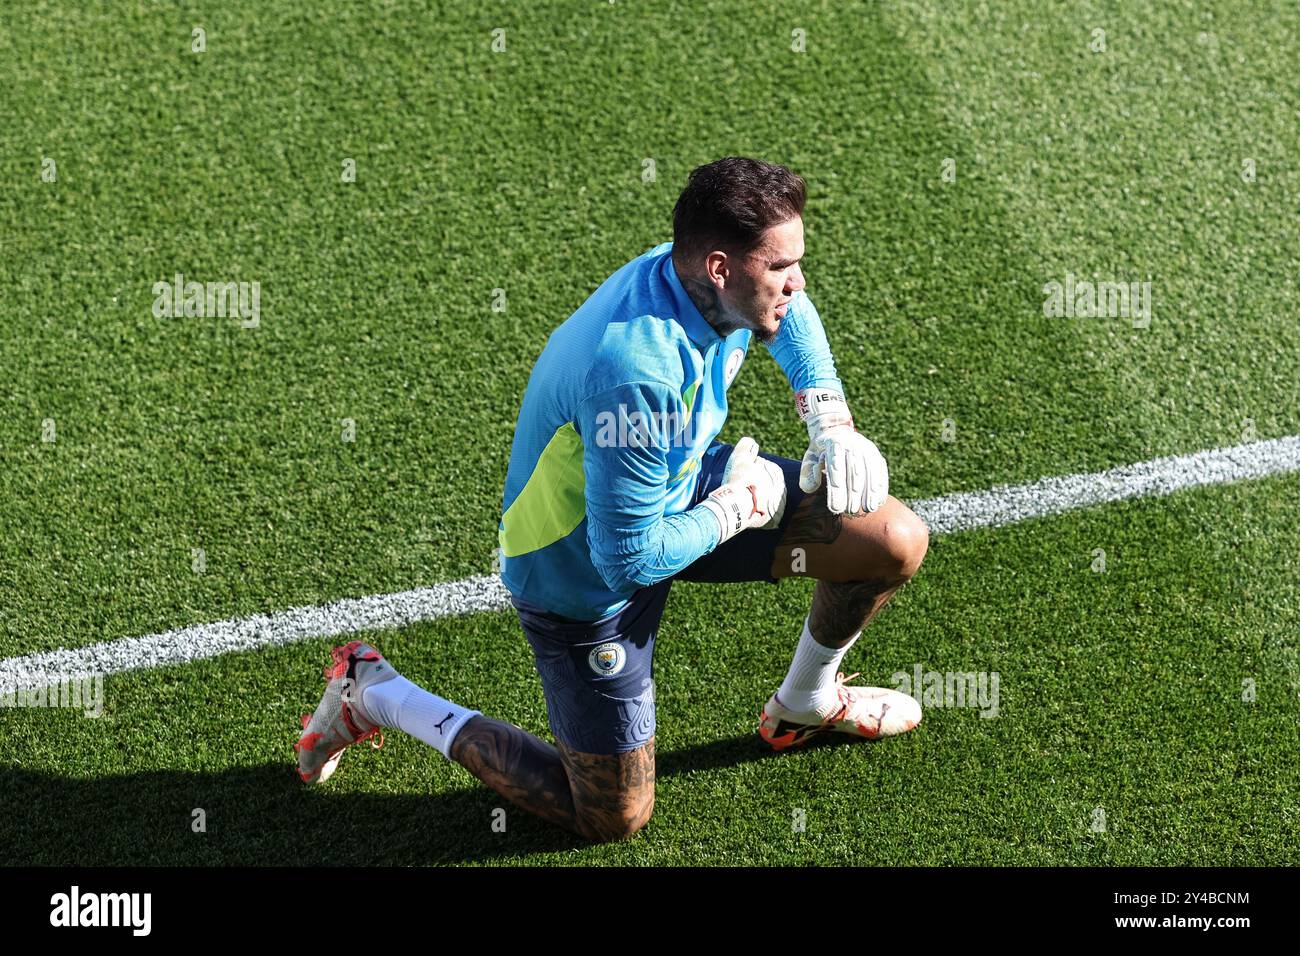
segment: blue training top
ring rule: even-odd
[[[705,508],[688,509],[698,481],[701,457],[723,427],[727,413],[726,393],[747,353],[753,332],[743,328],[723,337],[712,329],[684,290],[671,260],[671,241],[650,249],[615,272],[551,335],[531,374],[517,421],[505,486],[499,534],[505,586],[516,599],[566,617],[590,622],[616,612],[637,590],[672,576],[717,546],[721,534],[715,516]],[[803,290],[794,294],[770,351],[794,389],[829,388],[842,392],[820,317]]]

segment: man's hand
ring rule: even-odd
[[[827,484],[827,508],[833,513],[873,512],[882,505],[888,493],[888,472],[886,462],[874,443],[856,431],[843,394],[827,389],[808,389],[796,393],[796,408],[808,429],[810,443],[801,463],[800,486],[805,493],[812,493],[821,486],[823,465]]]
[[[786,500],[786,488],[783,471],[774,463],[758,456],[758,445],[753,438],[746,436],[737,443],[723,473],[723,482],[700,506],[713,511],[721,529],[720,544],[742,531],[752,528],[775,529],[783,516]]]

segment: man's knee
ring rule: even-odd
[[[908,580],[918,571],[928,550],[929,530],[922,519],[896,499],[888,499],[895,506],[880,529],[878,539],[883,549],[883,560],[895,580]]]
[[[612,842],[629,838],[644,827],[652,815],[654,799],[652,792],[643,807],[637,808],[624,808],[619,811],[584,814],[579,821],[584,836],[596,842]]]
[[[654,803],[654,737],[645,744],[631,751],[612,755],[603,755],[578,752],[558,742],[558,748],[568,776],[573,802],[575,828],[585,838],[599,842],[609,842],[627,838],[643,827],[650,818]]]

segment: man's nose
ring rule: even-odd
[[[787,294],[792,294],[803,289],[806,285],[804,276],[800,267],[796,265],[789,278],[786,290]]]

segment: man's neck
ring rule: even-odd
[[[723,321],[720,300],[715,287],[710,283],[694,276],[679,273],[679,278],[687,294],[711,328],[720,335],[727,335],[720,327]]]

